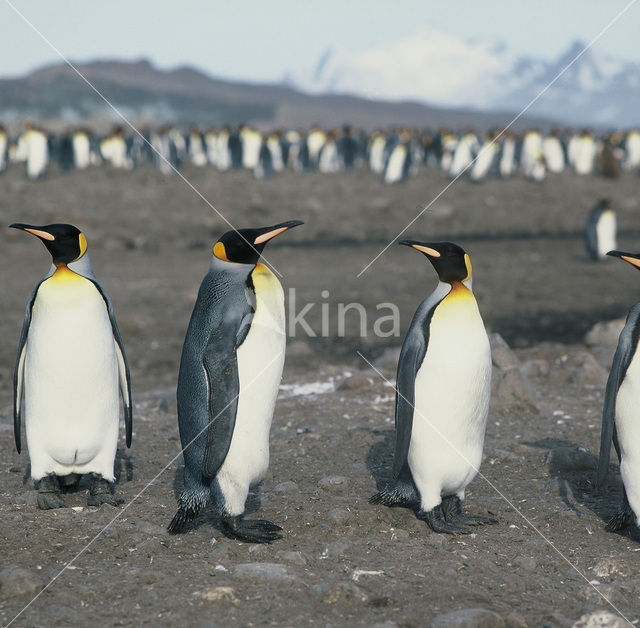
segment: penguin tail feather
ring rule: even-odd
[[[628,509],[622,508],[618,513],[611,518],[605,528],[605,531],[610,532],[618,532],[634,524],[635,517],[633,512],[629,507]]]
[[[388,484],[383,490],[375,494],[369,499],[369,503],[374,504],[381,504],[387,506],[397,506],[395,505],[410,506],[415,504],[419,501],[417,493],[413,486],[401,480],[397,479]]]
[[[188,508],[180,505],[177,512],[168,526],[167,529],[170,534],[179,534],[184,532],[189,523],[193,521],[197,516],[199,514],[200,508]]]

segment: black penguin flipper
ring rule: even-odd
[[[214,331],[209,340],[203,356],[203,364],[207,378],[209,423],[206,434],[206,442],[202,472],[205,477],[210,478],[214,477],[227,456],[235,426],[238,401],[240,392],[236,349],[235,342],[237,329],[228,330],[223,326]]]
[[[14,415],[14,438],[17,452],[21,453],[21,426],[22,408],[21,404],[23,396],[23,392],[25,369],[26,345],[30,327],[33,307],[38,290],[44,279],[35,287],[27,302],[18,348],[13,381]]]
[[[598,487],[602,486],[606,479],[609,465],[611,444],[615,435],[616,449],[619,456],[619,449],[615,427],[616,402],[619,389],[623,381],[638,344],[638,324],[640,316],[640,301],[633,306],[628,315],[626,323],[621,333],[606,386],[602,418],[601,439],[596,483]]]
[[[132,415],[132,406],[130,370],[126,356],[123,342],[120,334],[112,304],[108,295],[94,278],[90,277],[86,277],[94,284],[105,302],[112,329],[112,332],[117,349],[117,355],[120,389],[123,402],[124,412],[126,444],[127,448],[131,447],[133,426]]]
[[[594,209],[589,215],[585,227],[585,243],[588,255],[591,259],[596,260],[598,259],[597,230],[597,225],[602,213],[600,209]]]
[[[428,319],[425,325],[416,325],[416,319],[421,310],[419,309],[403,344],[399,360],[397,372],[395,418],[396,440],[392,477],[397,480],[407,466],[407,462],[415,408],[415,381],[417,373],[426,353],[428,338]]]

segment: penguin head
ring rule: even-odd
[[[617,257],[629,263],[636,268],[640,269],[640,253],[632,253],[624,252],[616,250],[612,250],[607,253],[608,256]]]
[[[268,227],[233,230],[226,232],[216,243],[213,248],[213,255],[217,258],[229,262],[245,264],[257,264],[267,242],[284,231],[304,223],[298,220],[291,220]]]
[[[87,249],[87,240],[83,233],[75,226],[68,224],[53,224],[41,226],[30,225],[22,223],[12,223],[10,227],[26,231],[36,236],[41,240],[52,256],[52,260],[55,265],[65,265],[78,260],[84,255]]]
[[[429,243],[411,240],[403,240],[398,244],[409,246],[423,253],[429,260],[438,274],[440,281],[447,283],[461,282],[471,280],[472,268],[469,256],[460,246],[450,242]]]

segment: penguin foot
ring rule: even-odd
[[[170,534],[179,534],[184,532],[189,523],[196,519],[200,510],[199,508],[191,508],[179,506],[179,509],[168,526],[167,529]]]
[[[441,508],[446,521],[456,524],[469,526],[494,525],[498,523],[497,519],[491,517],[480,515],[468,515],[463,513],[461,500],[457,495],[444,497],[442,501]]]
[[[453,534],[470,534],[474,531],[469,527],[460,524],[455,520],[450,520],[448,521],[443,518],[442,510],[440,504],[429,511],[419,510],[416,514],[417,518],[426,522],[434,532]]]
[[[627,528],[635,523],[635,515],[629,506],[625,507],[622,507],[615,516],[611,518],[605,528],[605,531],[610,532],[617,532]]]
[[[61,495],[60,483],[58,477],[52,474],[41,479],[38,483],[38,489],[37,502],[38,508],[43,510],[67,507]]]
[[[278,533],[283,529],[279,526],[266,520],[245,520],[242,515],[238,516],[231,516],[225,515],[221,517],[222,527],[222,531],[229,537],[240,540],[255,543],[270,543],[275,540],[283,538],[283,535]]]
[[[87,505],[98,507],[105,503],[115,506],[121,505],[125,501],[113,494],[113,484],[98,476],[93,476],[91,483],[89,495],[87,501]]]
[[[369,503],[374,504],[381,504],[387,506],[399,506],[397,505],[408,506],[417,503],[418,497],[414,488],[406,482],[397,479],[391,482],[381,491],[370,497]]]
[[[71,492],[77,489],[81,479],[81,474],[72,473],[65,476],[61,476],[59,479],[63,492]]]

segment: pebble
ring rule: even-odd
[[[378,375],[369,371],[356,372],[356,373],[342,381],[337,388],[337,390],[346,391],[359,391],[364,389],[373,387],[377,383],[376,378],[380,379]]]
[[[353,514],[349,510],[342,508],[334,508],[327,513],[327,518],[334,523],[338,525],[348,525],[353,519]]]
[[[581,616],[579,620],[572,625],[572,628],[628,628],[628,623],[622,618],[606,610],[598,610],[591,613]]]
[[[237,596],[234,589],[228,586],[219,586],[199,592],[195,595],[207,601],[214,602],[230,603],[234,605],[238,605],[240,601]]]
[[[552,472],[563,471],[569,472],[574,471],[595,471],[597,467],[597,457],[583,448],[565,446],[561,446],[551,450],[547,456],[547,461],[549,464]]]
[[[535,570],[538,565],[537,561],[534,557],[522,556],[518,556],[511,562],[515,565],[524,569],[531,570]]]
[[[334,490],[336,489],[341,490],[348,482],[347,478],[343,476],[336,475],[334,476],[325,476],[321,478],[318,482],[318,486],[324,489]]]
[[[299,488],[297,483],[293,481],[286,481],[278,484],[273,488],[273,492],[280,493],[295,493],[299,491]]]
[[[275,553],[276,558],[284,562],[293,564],[303,566],[307,565],[307,560],[303,553],[299,551],[291,551],[281,550]]]
[[[240,578],[261,581],[285,581],[294,579],[294,576],[289,573],[285,565],[277,563],[258,562],[246,563],[236,565],[233,569],[232,574],[235,578]]]
[[[9,566],[0,571],[0,598],[7,599],[22,599],[29,600],[39,593],[44,587],[42,580],[38,575],[26,569],[15,566]]]
[[[366,603],[369,599],[367,594],[361,587],[351,582],[341,582],[337,583],[321,583],[313,585],[309,588],[309,592],[316,597],[322,598],[325,603],[334,603],[346,600]]]
[[[627,577],[631,575],[630,569],[624,564],[611,557],[607,557],[599,560],[591,570],[596,578],[607,578],[613,576],[618,576]]]
[[[322,557],[334,557],[343,555],[351,546],[351,542],[347,538],[342,537],[333,542],[326,545],[322,553]]]
[[[469,609],[463,609],[440,615],[431,620],[430,624],[430,628],[506,628],[505,621],[497,613],[481,608],[471,608]]]

